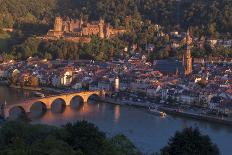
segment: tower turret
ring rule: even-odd
[[[192,39],[190,35],[190,30],[188,28],[186,35],[186,43],[187,45],[191,45],[192,43]]]
[[[62,29],[63,21],[61,17],[56,17],[54,27],[54,31],[58,31],[58,32],[62,31]]]
[[[110,37],[110,24],[108,24],[110,23],[106,24],[105,31],[105,37],[108,38]]]
[[[102,40],[104,37],[104,20],[102,19],[100,19],[99,24],[99,36]]]
[[[82,29],[83,21],[83,19],[81,15],[80,21],[79,28]]]

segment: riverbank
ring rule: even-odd
[[[0,86],[8,86],[9,85],[8,80],[0,80]]]
[[[125,105],[138,107],[147,108],[152,107],[156,104],[154,103],[143,103],[139,102],[127,101],[116,100],[109,98],[104,98],[106,99],[102,100],[104,102],[114,104],[121,105]]]
[[[191,118],[199,120],[208,121],[216,123],[225,124],[223,125],[228,125],[232,126],[232,120],[228,120],[230,119],[216,117],[203,114],[190,113],[190,112],[183,111],[179,111],[179,110],[166,107],[159,107],[159,110],[166,112],[166,113],[175,115],[180,116]]]
[[[231,120],[223,118],[215,117],[207,115],[193,113],[182,111],[176,110],[178,109],[170,108],[159,105],[158,108],[161,111],[163,111],[167,113],[167,114],[190,118],[202,121],[214,122],[215,123],[226,125],[232,126],[232,118]],[[155,103],[142,103],[136,102],[124,101],[116,100],[107,98],[103,100],[104,102],[114,104],[123,105],[127,105],[132,106],[145,108],[154,107],[155,105]]]
[[[47,87],[42,87],[41,89],[44,91],[52,92],[57,93],[65,93],[65,91],[59,89]]]
[[[54,88],[44,87],[35,87],[23,86],[23,87],[16,85],[9,85],[7,81],[0,81],[0,86],[6,86],[10,88],[19,89],[27,90],[32,91],[48,92],[54,93],[55,94],[64,93],[64,91]]]
[[[41,91],[42,89],[38,87],[34,87],[24,86],[12,85],[8,86],[11,88],[20,89],[28,90],[37,91]]]

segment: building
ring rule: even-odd
[[[112,90],[112,83],[109,82],[111,81],[106,81],[108,80],[104,81],[98,81],[98,89],[103,90],[109,91]]]
[[[118,92],[119,92],[120,86],[120,81],[118,75],[115,79],[115,91]]]
[[[183,58],[182,63],[184,67],[185,70],[184,71],[185,75],[187,75],[191,74],[193,70],[192,67],[192,59],[190,46],[192,42],[192,38],[190,36],[189,30],[187,31],[186,42],[186,49],[183,54]]]
[[[153,66],[155,70],[158,70],[164,74],[173,74],[171,75],[176,74],[183,75],[184,73],[184,68],[181,62],[181,61],[176,60],[172,59],[166,59],[164,60],[154,60],[153,65]]]
[[[186,43],[184,53],[183,51],[182,61],[180,61],[176,59],[170,59],[158,60],[154,60],[153,65],[154,69],[157,70],[158,70],[165,74],[170,74],[183,75],[187,75],[191,74],[193,70],[192,65],[193,65],[192,63],[191,48],[192,38],[190,37],[189,30],[188,30],[185,41]]]
[[[56,17],[53,30],[49,30],[47,34],[47,38],[59,38],[64,37],[62,38],[67,39],[70,41],[77,41],[75,42],[85,41],[87,42],[91,40],[87,39],[89,36],[94,35],[98,36],[100,38],[108,38],[122,34],[126,31],[124,30],[111,28],[113,27],[108,23],[104,23],[106,22],[102,19],[98,20],[100,21],[86,22],[82,21],[82,19],[79,20],[77,19],[64,20],[60,17]]]
[[[61,85],[65,86],[69,86],[71,84],[72,80],[72,71],[64,71],[61,75]]]

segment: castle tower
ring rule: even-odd
[[[102,40],[104,37],[104,24],[105,26],[104,21],[103,19],[100,19],[99,24],[99,36]]]
[[[54,27],[54,31],[56,31],[61,32],[62,30],[63,21],[61,17],[56,17]]]
[[[186,44],[185,59],[185,75],[188,75],[192,73],[192,59],[190,46],[192,42],[192,39],[190,35],[189,30],[187,32],[186,40]]]
[[[83,20],[81,15],[79,28],[82,29],[83,21]]]
[[[110,37],[110,25],[109,22],[106,26],[105,31],[105,37],[108,38]]]

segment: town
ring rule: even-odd
[[[210,155],[231,155],[232,123],[232,0],[226,0],[61,0],[0,0],[0,154],[9,155],[29,155],[33,154],[46,155]]]
[[[51,88],[60,92],[66,92],[103,90],[113,92],[105,99],[113,103],[129,104],[149,107],[153,107],[158,105],[170,112],[186,112],[201,115],[205,115],[224,120],[232,120],[232,58],[211,57],[205,58],[192,58],[191,53],[191,47],[193,40],[187,31],[184,38],[186,46],[184,50],[181,60],[177,58],[172,58],[161,60],[155,60],[151,63],[147,61],[147,56],[135,51],[130,59],[124,60],[103,62],[92,60],[52,60],[40,59],[36,57],[31,57],[24,61],[13,61],[3,62],[0,66],[0,78],[8,83],[10,87],[25,89],[38,90]]]

